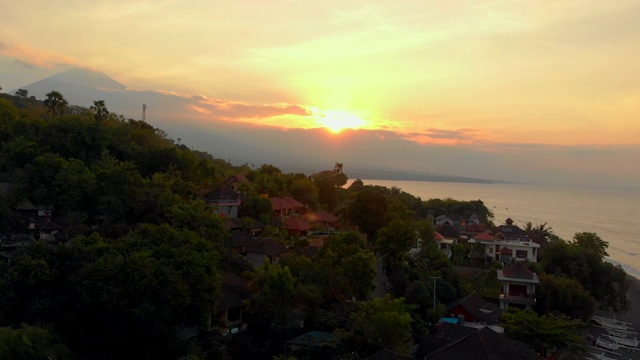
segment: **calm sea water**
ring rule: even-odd
[[[502,224],[509,216],[517,226],[523,227],[526,222],[531,221],[534,225],[545,223],[552,228],[553,233],[566,240],[571,240],[576,232],[595,232],[604,240],[609,242],[608,254],[610,262],[621,265],[628,274],[640,278],[640,233],[640,190],[628,190],[556,187],[515,184],[483,184],[382,180],[362,180],[365,185],[379,185],[389,187],[395,186],[424,200],[432,198],[452,198],[458,200],[482,200],[487,207],[493,211],[495,225]]]

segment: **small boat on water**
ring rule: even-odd
[[[591,354],[595,359],[600,360],[615,360],[617,359],[606,356],[604,352],[601,354]]]
[[[605,329],[609,335],[620,338],[626,338],[631,334],[637,334],[632,332],[626,331],[613,330],[611,329],[605,328]]]
[[[626,347],[637,348],[640,343],[640,341],[636,339],[638,338],[631,339],[624,337],[620,337],[604,334],[600,336],[602,336],[615,343],[622,345]]]
[[[631,323],[620,321],[613,318],[609,318],[598,316],[592,316],[591,319],[600,325],[608,330],[611,330],[623,332],[629,332],[634,329],[630,326]]]
[[[607,340],[599,337],[597,337],[596,340],[596,346],[599,346],[610,350],[615,351],[620,349],[620,344],[613,342]]]

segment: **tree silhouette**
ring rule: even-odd
[[[99,121],[103,120],[107,117],[109,116],[109,112],[105,104],[105,100],[97,100],[92,102],[95,104],[89,108],[94,112],[95,116],[95,119]]]
[[[52,91],[46,94],[46,98],[43,103],[48,107],[48,110],[51,114],[52,121],[56,113],[62,114],[66,106],[68,106],[68,102],[64,98],[62,94],[56,91]]]
[[[25,98],[28,97],[28,90],[22,89],[20,89],[16,91],[15,95]]]

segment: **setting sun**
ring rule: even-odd
[[[316,110],[314,112],[317,125],[323,127],[336,134],[345,129],[354,129],[359,128],[365,125],[365,120],[356,115],[343,111],[322,111]]]

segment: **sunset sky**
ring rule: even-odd
[[[224,120],[290,129],[330,128],[334,137],[381,133],[430,149],[434,146],[490,156],[505,156],[516,153],[520,156],[502,163],[530,162],[537,171],[547,171],[540,163],[543,156],[550,172],[561,168],[579,178],[591,173],[616,180],[611,184],[632,187],[640,180],[640,171],[634,163],[640,152],[640,3],[636,0],[538,1],[417,1],[401,0],[377,1],[313,0],[179,1],[26,0],[0,2],[0,84],[6,92],[75,66],[89,67],[100,71],[133,89],[159,91],[197,100],[188,109],[200,122]],[[231,106],[244,108],[222,119],[217,112]],[[341,132],[342,126],[361,130]],[[474,176],[453,169],[452,174]],[[417,165],[402,164],[406,169]]]

